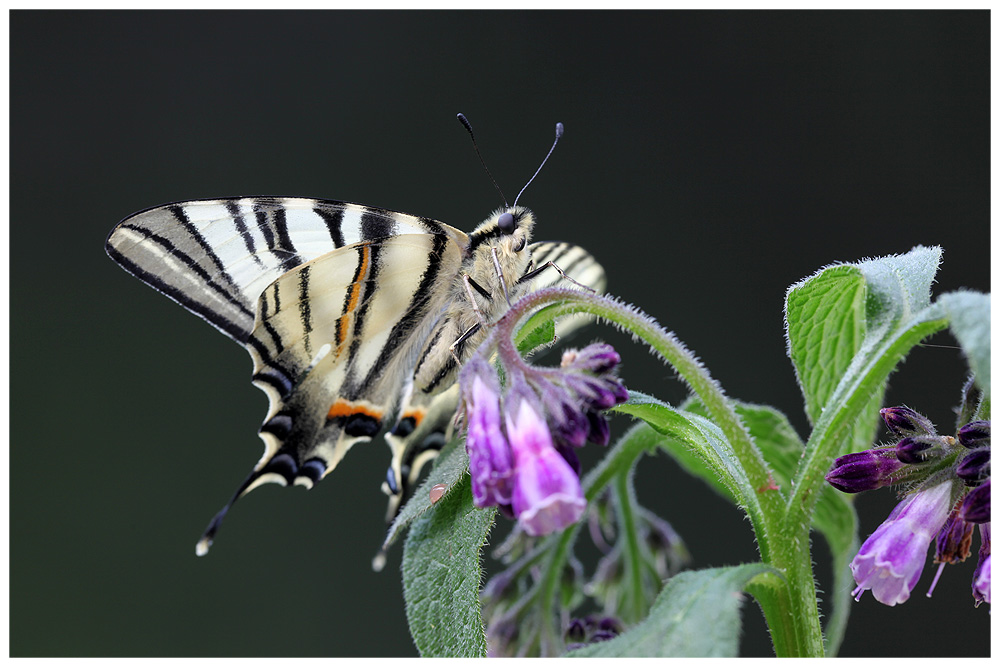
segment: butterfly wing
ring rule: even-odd
[[[436,221],[397,212],[338,201],[299,198],[249,197],[180,202],[143,210],[121,221],[112,231],[105,244],[108,255],[130,273],[204,319],[236,341],[244,345],[254,327],[257,301],[266,287],[284,273],[329,252],[354,243],[403,234],[439,234],[464,239],[464,233]]]
[[[107,253],[131,273],[246,346],[254,361],[254,383],[268,394],[270,409],[260,432],[266,452],[226,506],[213,519],[198,546],[198,554],[206,553],[225,513],[236,499],[265,482],[311,486],[333,469],[352,445],[373,437],[407,390],[408,374],[425,334],[434,324],[448,291],[435,290],[433,285],[452,283],[459,269],[467,235],[443,223],[371,207],[321,200],[257,198],[187,202],[149,209],[123,220],[108,238]]]

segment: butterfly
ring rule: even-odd
[[[388,520],[393,517],[422,470],[444,444],[439,428],[453,417],[457,403],[457,371],[513,300],[529,291],[568,280],[599,292],[605,284],[605,272],[589,252],[566,242],[530,242],[535,224],[533,212],[515,204],[496,210],[469,234],[429,218],[341,201],[282,197],[240,197],[186,201],[153,207],[128,216],[113,229],[106,242],[106,254],[129,273],[202,318],[248,350],[253,362],[252,382],[268,396],[270,406],[259,432],[266,451],[233,495],[211,521],[196,548],[197,555],[206,554],[224,517],[237,499],[266,482],[310,488],[335,469],[350,448],[383,433],[392,457],[382,489],[389,495]]]

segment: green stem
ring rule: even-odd
[[[631,588],[628,601],[631,606],[627,615],[622,615],[625,622],[638,622],[647,610],[643,597],[643,587],[642,582],[643,568],[632,495],[629,486],[630,467],[619,471],[614,480],[614,490],[617,500],[618,521],[621,532],[621,538],[627,546],[621,550],[626,559],[624,565],[626,577]]]

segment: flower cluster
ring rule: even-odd
[[[864,543],[851,563],[857,587],[854,592],[857,600],[869,588],[878,601],[891,606],[906,601],[921,575],[928,548],[935,543],[935,561],[940,567],[928,593],[930,595],[945,564],[962,562],[970,555],[973,533],[978,525],[981,539],[979,562],[973,578],[973,595],[976,605],[990,600],[990,422],[980,420],[961,425],[956,436],[939,435],[934,426],[927,418],[906,407],[893,407],[880,410],[884,421],[897,440],[892,444],[846,455],[837,459],[825,479],[843,492],[855,493],[900,483],[909,490],[890,515]]]
[[[574,450],[589,441],[607,445],[610,427],[601,412],[628,399],[628,394],[615,371],[621,359],[616,351],[608,344],[596,343],[582,349],[565,351],[560,368],[539,368],[526,363],[519,358],[500,359],[508,383],[502,392],[496,370],[482,354],[476,354],[464,365],[460,378],[467,428],[466,448],[469,455],[473,497],[476,507],[499,506],[502,511],[516,518],[527,533],[534,536],[552,533],[576,522],[583,515],[586,505],[579,477],[580,465]]]

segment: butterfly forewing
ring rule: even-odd
[[[257,300],[265,287],[287,271],[338,248],[358,242],[409,233],[462,234],[442,223],[411,215],[337,201],[296,198],[250,197],[181,202],[148,209],[123,220],[112,232],[107,241],[106,252],[127,271],[206,320],[238,342],[245,343],[254,325]]]

